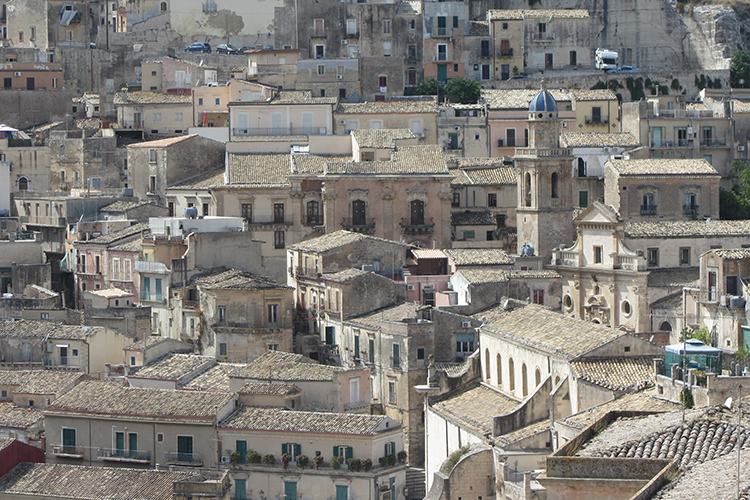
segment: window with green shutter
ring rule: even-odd
[[[335,327],[331,326],[326,326],[325,329],[325,343],[328,345],[334,345],[335,341]]]
[[[395,449],[395,442],[388,442],[386,443],[385,444],[385,456],[394,455],[396,454]]]
[[[345,461],[349,459],[349,458],[353,458],[353,448],[350,446],[342,445],[338,445],[333,447],[333,456],[342,458]]]
[[[301,445],[294,443],[282,443],[282,455],[287,453],[292,456],[295,461],[297,456],[301,455]]]
[[[395,367],[399,367],[400,365],[400,345],[394,342],[393,347],[392,366]]]
[[[359,335],[355,335],[354,338],[354,356],[355,360],[360,358],[360,350]]]
[[[374,339],[369,339],[368,343],[369,355],[369,363],[374,364],[374,354],[375,356],[374,349]]]

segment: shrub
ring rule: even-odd
[[[238,452],[233,452],[230,457],[230,461],[232,464],[236,464],[240,462],[242,457],[241,456]]]
[[[321,465],[322,465],[324,461],[324,457],[322,455],[318,455],[313,458],[314,469],[319,469]]]
[[[299,467],[303,469],[304,469],[308,466],[309,462],[309,458],[305,455],[299,455],[297,458],[297,462]]]
[[[680,401],[684,407],[688,409],[693,408],[694,402],[692,392],[689,387],[684,387],[680,394]]]
[[[397,458],[400,463],[405,463],[407,457],[407,453],[403,450],[399,452],[398,451]]]
[[[348,461],[348,466],[350,471],[354,471],[357,472],[361,470],[361,468],[362,464],[360,459],[354,458],[350,458]]]
[[[444,464],[442,470],[443,474],[449,474],[460,460],[462,456],[466,454],[469,450],[468,446],[463,446],[457,450],[452,453]]]
[[[276,461],[276,460],[273,454],[266,454],[263,458],[263,463],[269,465],[275,465]]]
[[[286,470],[292,458],[292,456],[288,453],[283,453],[281,457],[281,462],[285,470]]]
[[[367,459],[362,460],[362,467],[364,471],[369,471],[372,469],[373,463],[371,459],[369,458],[365,458]]]
[[[379,457],[378,462],[379,460],[379,465],[382,467],[386,467],[388,462],[386,456],[381,456],[383,457]]]
[[[262,457],[258,452],[254,450],[251,450],[247,453],[246,458],[247,462],[253,464],[257,464],[261,463],[262,459]]]
[[[340,469],[342,461],[341,457],[333,457],[331,460],[331,464],[332,468],[337,470]]]

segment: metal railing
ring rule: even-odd
[[[724,140],[712,139],[705,139],[700,141],[700,146],[704,148],[709,147],[726,147],[727,145],[726,141]]]
[[[366,231],[370,230],[374,231],[375,225],[375,218],[342,218],[342,228],[354,231]]]
[[[698,214],[699,206],[697,205],[684,205],[683,210],[684,214],[689,216],[696,215]]]
[[[182,305],[183,305],[183,309],[198,309],[199,307],[199,302],[197,301],[187,300],[183,300]]]
[[[84,455],[84,447],[79,446],[59,445],[51,445],[52,455],[65,455],[81,457],[81,459]]]
[[[449,37],[453,36],[453,28],[451,27],[433,27],[431,33],[432,37]]]
[[[592,117],[586,117],[585,120],[586,125],[598,125],[605,126],[609,124],[609,122],[607,119],[603,119],[600,117],[596,118]]]
[[[299,266],[297,266],[296,271],[296,276],[301,276],[315,278],[322,272],[318,268]]]
[[[266,217],[253,216],[252,220],[248,221],[248,225],[293,225],[292,214],[286,214],[283,218],[271,215]]]
[[[324,223],[322,215],[317,217],[308,217],[304,224],[306,226],[314,226],[323,225]]]
[[[657,205],[641,205],[640,211],[642,216],[643,215],[656,215],[657,213]]]
[[[173,463],[195,465],[202,465],[203,461],[202,454],[198,453],[167,452],[164,452],[164,459],[166,463]]]
[[[551,41],[555,40],[555,35],[552,33],[533,33],[532,36],[532,40],[535,41]]]
[[[64,227],[67,225],[67,221],[65,217],[43,216],[34,216],[24,215],[18,217],[21,224],[43,225],[48,226],[57,226]]]
[[[104,460],[123,461],[150,461],[151,457],[151,452],[146,450],[129,450],[113,448],[97,448],[96,453],[97,458]]]
[[[314,126],[312,127],[263,127],[241,128],[232,128],[232,136],[274,136],[297,135],[326,135],[328,131],[326,126]]]
[[[432,218],[426,219],[424,218],[416,220],[411,218],[402,218],[401,223],[402,231],[406,234],[423,234],[432,233],[435,225]]]
[[[498,52],[498,58],[506,58],[513,57],[514,51],[513,53],[513,48],[510,48],[509,50],[503,51]],[[489,55],[486,56],[489,57]]]

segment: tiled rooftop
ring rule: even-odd
[[[301,392],[299,388],[293,384],[271,383],[249,382],[242,387],[238,392],[239,394],[258,395],[282,395],[296,394]]]
[[[395,147],[394,141],[398,139],[409,139],[417,137],[410,129],[378,129],[374,130],[366,129],[360,129],[356,130],[352,130],[351,133],[360,148],[368,148],[383,149]]]
[[[498,265],[506,265],[514,263],[514,259],[502,249],[448,249],[444,251],[451,259],[456,266]]]
[[[418,311],[426,306],[408,302],[383,308],[372,313],[350,319],[349,322],[367,327],[376,329],[381,328],[386,329],[388,323],[392,323],[403,324],[403,320],[407,318],[414,319],[419,319]]]
[[[674,293],[661,298],[651,303],[649,307],[653,309],[668,310],[672,311],[678,314],[678,316],[682,314],[683,300],[683,293],[681,289],[680,291]]]
[[[487,104],[490,109],[528,110],[531,101],[540,91],[540,89],[504,89],[500,90],[494,89],[482,89],[480,93],[481,97]],[[563,102],[570,102],[571,99],[566,90],[556,89],[547,89],[558,103]]]
[[[710,220],[709,222],[696,220],[688,221],[629,222],[625,224],[624,231],[626,238],[691,238],[727,236],[747,237],[750,242],[750,220]]]
[[[270,104],[285,104],[323,104],[334,105],[338,103],[338,99],[335,97],[316,97],[312,96],[312,92],[308,90],[284,90],[279,92],[270,102]],[[260,102],[262,103],[269,104],[262,101]]]
[[[418,175],[450,175],[441,147],[437,145],[424,145],[422,146],[402,146],[392,151],[390,160],[380,161],[345,162],[328,162],[325,168],[324,175],[395,175],[399,176]]]
[[[90,290],[89,293],[98,296],[105,298],[117,298],[124,297],[133,296],[133,293],[117,288],[111,288],[96,290]]]
[[[128,210],[149,204],[148,201],[137,202],[125,201],[117,201],[101,208],[100,207],[100,212],[120,212]]]
[[[352,155],[324,155],[302,154],[291,154],[292,172],[297,175],[302,175],[323,174],[326,162],[348,162],[352,160]]]
[[[214,185],[219,185],[224,183],[224,167],[222,166],[197,175],[168,186],[168,189],[188,190],[197,189],[207,189]]]
[[[534,304],[523,307],[492,322],[486,323],[482,328],[483,335],[489,333],[503,337],[522,344],[556,354],[572,360],[627,334],[619,330],[579,319],[575,319]]]
[[[453,212],[451,214],[451,226],[473,226],[477,225],[490,226],[497,226],[497,221],[492,213],[488,211],[470,211]]]
[[[476,160],[470,164],[466,165],[459,159],[459,168],[450,170],[455,177],[452,181],[453,185],[479,185],[487,186],[514,185],[517,183],[516,174],[514,167],[505,165],[495,159],[488,159],[486,167],[481,165],[483,159],[468,159],[470,160]]]
[[[129,350],[145,350],[157,345],[165,341],[172,340],[168,337],[158,336],[147,336],[125,347],[124,349]]]
[[[750,258],[750,248],[741,248],[737,249],[719,249],[711,250],[720,258],[726,260],[741,260]]]
[[[500,269],[459,269],[458,271],[464,278],[467,282],[473,285],[477,285],[493,283],[502,283],[508,281],[508,275],[504,270]]]
[[[489,20],[510,20],[533,19],[543,18],[552,19],[585,19],[589,18],[588,10],[582,9],[541,9],[537,10],[488,10],[488,16]]]
[[[620,418],[601,431],[578,452],[579,456],[635,458],[659,458],[676,459],[682,468],[690,467],[732,453],[736,453],[737,446],[750,450],[750,428],[737,425],[736,417],[729,412],[711,408],[697,416],[693,415],[683,423],[681,412],[630,418]]]
[[[43,419],[44,415],[42,411],[37,409],[15,406],[13,402],[9,401],[2,401],[0,404],[0,427],[19,429],[25,429],[37,422]]]
[[[14,389],[14,393],[33,394],[43,394],[47,395],[54,394],[64,389],[82,375],[78,372],[72,372],[65,370],[25,370],[17,371],[15,375],[10,375],[6,369],[0,372],[0,384],[16,385],[18,382],[18,387]],[[16,383],[9,382],[8,378],[16,376]]]
[[[653,357],[619,357],[617,358],[590,358],[572,362],[571,366],[577,377],[602,387],[616,391],[625,391],[632,392],[639,391],[654,385],[654,378]]]
[[[371,435],[376,432],[397,429],[401,426],[393,421],[389,421],[389,427],[385,428],[382,424],[390,419],[385,416],[343,413],[292,411],[277,408],[268,408],[243,406],[217,425],[222,428],[294,432],[340,434]]]
[[[351,103],[341,102],[336,109],[335,114],[383,114],[406,113],[433,113],[437,114],[438,109],[436,97],[416,97],[412,98],[393,99],[388,102],[371,102]]]
[[[207,276],[197,277],[193,280],[200,288],[216,290],[285,290],[293,288],[286,285],[278,283],[271,279],[240,270],[231,269],[229,270],[221,271]]]
[[[242,153],[228,153],[228,185],[250,185],[260,187],[281,187],[290,185],[288,177],[291,173],[291,160],[289,154],[264,154]]]
[[[283,381],[291,382],[296,381],[331,381],[336,373],[344,371],[341,367],[320,364],[313,360],[302,355],[277,351],[266,351],[265,353],[248,364],[243,366],[235,366],[232,370],[231,376],[245,379]]]
[[[110,246],[109,249],[111,251],[134,252],[139,252],[142,250],[142,246],[143,240],[137,237],[130,240],[115,244]]]
[[[476,312],[470,316],[476,320],[482,321],[484,325],[491,323],[503,317],[516,309],[525,307],[530,303],[520,300],[514,299],[507,297],[501,297],[497,304],[491,306]]]
[[[330,250],[338,249],[355,242],[364,241],[380,242],[403,246],[403,244],[393,241],[344,230],[337,231],[295,244],[289,247],[290,250],[296,250],[314,252],[326,252]]]
[[[150,104],[156,105],[167,104],[192,104],[192,94],[185,95],[150,92],[138,92],[119,92],[115,94],[114,99],[115,106],[120,105],[127,105]]]
[[[222,363],[213,366],[192,379],[187,383],[181,386],[181,389],[188,390],[192,390],[216,392],[230,392],[230,375],[238,365]]]
[[[719,174],[709,162],[701,158],[699,159],[641,159],[619,160],[610,159],[605,163],[610,166],[621,176],[669,176],[676,175],[683,176],[687,175],[698,176],[708,175],[711,176],[719,176]]]
[[[550,269],[536,270],[516,270],[514,269],[506,271],[509,279],[556,279],[561,278],[561,275],[556,271]]]
[[[694,498],[701,498],[709,491],[712,499],[732,500],[737,498],[737,457],[733,452],[721,457],[702,463],[697,464],[677,476],[666,484],[649,499],[654,500],[682,500]],[[741,498],[747,498],[750,491],[750,478],[747,474],[741,473],[740,480]],[[750,456],[746,451],[740,455],[741,471],[747,471],[750,467]]]
[[[173,500],[173,482],[196,476],[191,472],[178,472],[109,467],[92,467],[72,465],[33,463],[24,462],[18,465],[0,480],[0,495],[9,498],[46,498],[88,500]]]
[[[83,340],[103,330],[103,327],[82,326],[70,325],[48,321],[34,320],[17,320],[15,321],[0,321],[0,337],[33,337],[46,338],[54,340]]]
[[[121,230],[102,235],[84,242],[78,242],[78,244],[102,244],[107,245],[128,238],[137,236],[144,233],[149,230],[149,223],[139,223]]]
[[[140,368],[132,377],[150,379],[173,380],[177,380],[203,366],[211,366],[216,363],[215,358],[210,356],[202,356],[191,354],[170,353],[155,360]]]
[[[80,384],[55,400],[46,410],[51,413],[112,415],[111,416],[195,421],[204,420],[210,421],[216,414],[216,407],[221,408],[232,400],[232,395],[223,393],[211,392],[134,388],[126,387],[117,382],[86,381]]]
[[[422,259],[446,259],[447,257],[446,253],[440,249],[412,249],[412,254],[417,260]]]
[[[570,89],[568,92],[573,99],[577,101],[588,101],[607,100],[612,101],[617,100],[617,96],[612,90],[606,89]]]
[[[469,367],[470,361],[466,361],[464,362],[436,362],[435,365],[436,370],[440,371],[445,372],[448,377],[453,378],[459,377],[466,373]]]
[[[471,25],[469,29],[469,36],[489,36],[489,24],[485,21],[470,21]]]
[[[692,286],[698,284],[700,271],[699,267],[686,267],[682,268],[663,268],[651,270],[648,276],[648,287],[674,288],[681,288],[685,286]]]
[[[630,133],[577,132],[572,133],[568,133],[560,135],[560,143],[561,147],[574,148],[621,147],[625,148],[630,147],[635,147],[639,145],[638,140]]]
[[[335,273],[325,274],[323,276],[323,280],[341,283],[346,283],[350,282],[359,277],[364,275],[371,274],[371,272],[358,269],[354,268],[349,268]]]
[[[454,395],[438,398],[437,402],[431,403],[432,410],[458,422],[463,426],[483,434],[493,431],[493,417],[508,414],[518,406],[520,402],[484,385],[477,385]]]

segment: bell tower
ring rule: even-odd
[[[560,135],[561,123],[559,119],[557,103],[542,79],[541,91],[530,101],[528,117],[529,145],[524,148],[516,148],[514,158],[517,177],[517,207],[518,245],[529,245],[534,248],[535,254],[546,258],[551,257],[552,249],[560,245],[570,245],[574,242],[573,205],[571,183],[572,166],[574,158],[568,149],[560,147]]]

